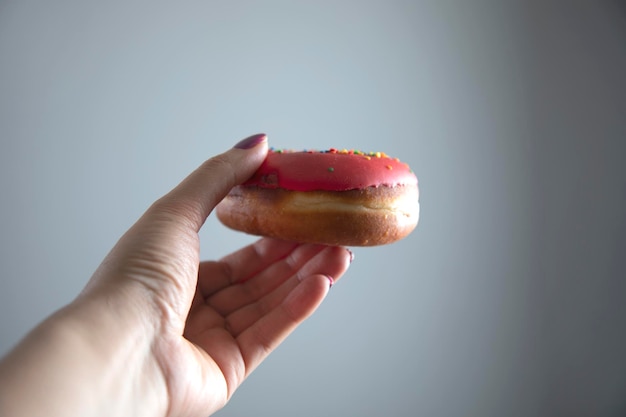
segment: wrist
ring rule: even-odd
[[[79,300],[51,316],[30,333],[21,343],[0,362],[0,415],[23,416],[42,415],[69,416],[163,415],[167,405],[167,396],[162,374],[150,353],[153,330],[134,312],[117,309],[104,297],[91,297]]]

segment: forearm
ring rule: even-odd
[[[46,320],[29,334],[21,343],[0,362],[0,415],[13,417],[47,415],[66,417],[159,415],[158,410],[165,410],[166,394],[161,398],[148,397],[146,393],[163,392],[155,387],[144,386],[146,381],[154,385],[164,384],[159,378],[160,373],[155,364],[149,360],[148,345],[141,342],[141,334],[137,330],[135,338],[129,338],[127,330],[124,338],[116,338],[115,323],[105,310],[98,319],[93,319],[101,308],[91,306],[83,307],[70,306]],[[155,378],[141,378],[137,376],[151,373]]]

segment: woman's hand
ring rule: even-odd
[[[255,135],[241,142],[229,151],[207,161],[172,191],[152,205],[142,217],[120,240],[103,262],[81,295],[72,303],[41,324],[0,363],[0,415],[111,416],[206,416],[222,407],[241,383],[278,344],[319,306],[333,282],[340,278],[350,264],[350,253],[345,248],[298,244],[265,238],[216,262],[200,262],[198,232],[212,210],[231,188],[249,178],[265,158],[267,147],[266,135]]]

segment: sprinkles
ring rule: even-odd
[[[376,158],[389,158],[399,162],[399,158],[393,158],[389,157],[386,153],[382,152],[365,152],[360,150],[350,149],[345,148],[340,150],[336,148],[330,148],[327,150],[319,150],[305,149],[300,151],[296,150],[278,148],[270,147],[269,151],[276,153],[295,153],[299,152],[312,153],[326,153],[337,154],[358,155],[366,157],[367,159]]]
[[[295,191],[311,191],[320,190],[335,191],[360,190],[370,187],[386,186],[391,187],[402,185],[417,185],[417,177],[411,170],[409,165],[389,156],[383,152],[366,152],[361,150],[345,148],[331,148],[326,150],[277,148],[270,147],[265,161],[251,178],[243,184],[247,186],[257,186],[261,188],[282,188]]]
[[[286,149],[270,147],[269,150],[270,153],[284,154],[297,153],[309,153],[330,154],[353,155],[361,157],[369,161],[373,159],[388,159],[405,167],[412,173],[412,171],[407,163],[402,163],[399,158],[395,157],[392,158],[385,153],[380,151],[374,152],[365,152],[360,150],[343,148],[344,149],[331,148],[324,150],[318,150],[308,149],[300,150]],[[382,165],[388,170],[393,170],[394,166],[390,164]],[[331,173],[335,171],[335,167],[327,167],[327,171]]]

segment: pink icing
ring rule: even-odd
[[[243,185],[253,185],[266,188],[280,188],[297,191],[310,191],[317,190],[342,191],[383,185],[387,186],[408,185],[417,185],[417,178],[407,164],[380,152],[372,153],[367,153],[351,150],[303,151],[279,150],[270,149],[266,159],[256,173]]]

